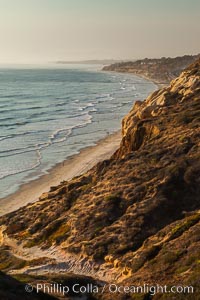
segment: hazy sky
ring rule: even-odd
[[[0,63],[23,63],[44,62],[60,60],[98,59],[111,58],[118,59],[152,57],[170,56],[174,56],[186,54],[194,54],[200,52],[200,0],[0,0]]]

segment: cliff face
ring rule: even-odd
[[[161,119],[166,123],[173,121],[176,123],[176,117],[185,119],[185,123],[189,125],[192,114],[190,107],[190,100],[197,101],[199,100],[199,96],[198,92],[199,86],[198,64],[195,63],[178,77],[178,78],[172,81],[168,87],[156,91],[151,95],[144,102],[140,101],[136,102],[133,108],[127,116],[126,115],[122,122],[122,133],[123,139],[118,153],[127,153],[131,151],[136,150],[143,144],[145,139],[159,136],[160,132],[162,126],[159,126]],[[184,113],[180,111],[184,103],[185,104]],[[166,129],[164,124],[163,129]],[[159,122],[156,122],[158,118]]]
[[[1,269],[14,272],[55,272],[62,271],[79,273],[108,281],[121,282],[135,284],[143,282],[163,284],[191,284],[198,287],[200,235],[200,154],[199,150],[200,136],[199,130],[200,112],[200,59],[185,71],[167,87],[155,92],[143,102],[137,102],[131,111],[123,120],[122,132],[123,136],[120,147],[111,158],[98,164],[85,174],[51,189],[49,193],[43,194],[38,202],[29,205],[1,218],[0,221],[2,232],[0,236],[1,248]],[[99,298],[112,299],[112,295],[105,294]],[[14,258],[15,266],[9,264]],[[184,299],[193,299],[186,295]]]
[[[117,63],[106,66],[102,69],[105,71],[110,71],[125,72],[137,74],[148,78],[158,83],[162,83],[164,84],[168,83],[173,79],[178,76],[184,69],[192,63],[199,58],[200,54],[198,55],[186,55],[181,57],[169,58],[164,57],[160,59],[145,59],[141,60]]]

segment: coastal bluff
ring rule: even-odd
[[[103,71],[112,71],[119,72],[132,73],[154,81],[156,83],[160,85],[165,85],[175,78],[180,75],[180,74],[187,66],[191,64],[200,57],[200,54],[196,55],[187,55],[175,57],[174,58],[168,57],[164,57],[156,59],[149,59],[147,58],[139,60],[114,63],[103,67]]]
[[[142,283],[165,285],[193,285],[195,293],[199,293],[200,205],[200,134],[199,130],[200,116],[200,60],[199,58],[167,86],[154,92],[143,102],[137,101],[132,109],[122,120],[122,138],[120,146],[110,159],[100,162],[88,172],[69,181],[63,181],[57,186],[51,187],[50,191],[41,195],[38,201],[21,208],[0,218],[0,270],[20,279],[26,274],[30,281],[37,282],[40,275],[48,282],[53,274],[57,274],[57,280],[67,273],[89,276],[94,280],[126,285],[138,285]],[[141,299],[167,299],[165,294],[158,294],[151,298],[147,295],[111,294],[107,291],[101,294],[93,294],[91,299]],[[193,294],[176,294],[176,299],[195,299]]]

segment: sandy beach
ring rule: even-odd
[[[14,211],[23,206],[31,202],[37,201],[41,194],[49,191],[50,187],[58,185],[61,181],[68,180],[72,178],[85,172],[93,167],[98,162],[108,158],[116,151],[119,146],[121,139],[121,131],[116,132],[116,133],[109,135],[105,138],[98,141],[96,145],[85,148],[81,150],[79,154],[73,156],[67,159],[63,162],[56,165],[56,166],[49,170],[48,174],[46,174],[37,179],[25,184],[21,186],[17,192],[4,198],[0,199],[0,216],[10,212]]]
[[[49,191],[51,186],[56,186],[60,184],[60,182],[69,180],[76,176],[81,174],[92,168],[98,162],[108,158],[116,151],[119,146],[121,139],[121,132],[119,131],[109,135],[103,139],[97,141],[95,146],[90,146],[85,148],[80,151],[80,153],[69,157],[64,161],[55,165],[52,169],[48,170],[48,173],[41,176],[37,179],[30,181],[27,183],[22,184],[16,192],[5,197],[0,199],[0,216],[1,216],[16,210],[23,206],[33,202],[37,201],[42,194]],[[159,84],[147,77],[131,73],[126,73],[129,74],[136,75],[137,76],[154,83],[159,88]],[[119,73],[115,71],[111,73]]]

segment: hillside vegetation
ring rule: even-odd
[[[166,298],[166,294],[159,294],[152,297],[145,295],[111,295],[107,292],[92,296],[96,299],[198,299],[199,288],[200,260],[199,254],[200,244],[200,133],[199,127],[200,119],[200,60],[197,60],[166,87],[155,92],[143,102],[137,101],[132,109],[122,122],[122,139],[120,147],[111,158],[100,163],[86,173],[68,182],[63,182],[41,196],[38,202],[31,204],[5,216],[0,219],[1,230],[0,239],[1,246],[0,259],[0,269],[11,274],[47,274],[55,273],[64,274],[70,272],[87,276],[104,281],[136,285],[140,283],[177,285],[181,283],[195,286],[195,295],[177,295],[173,298]]]

